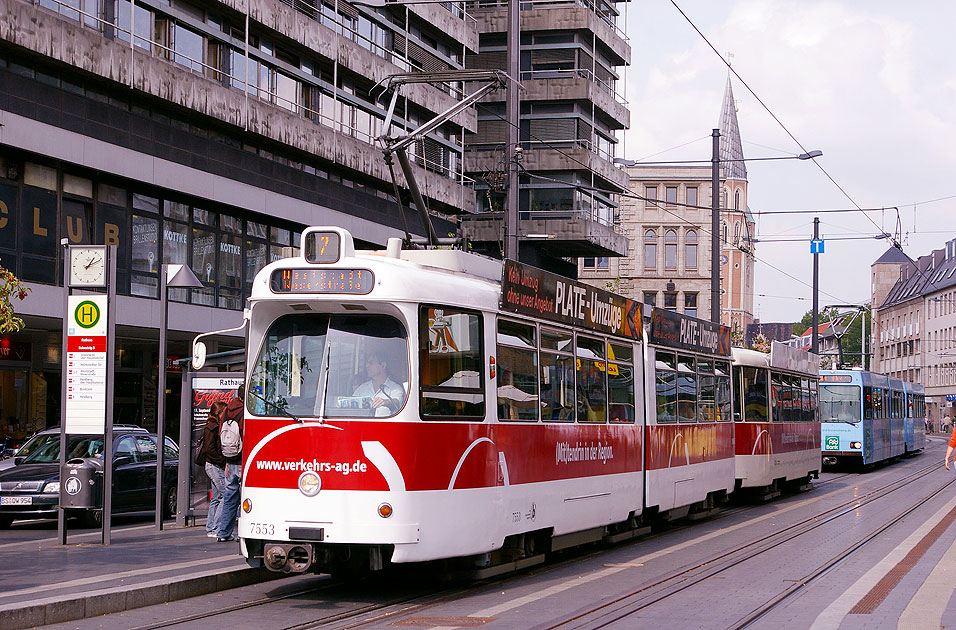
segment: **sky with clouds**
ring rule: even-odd
[[[916,259],[956,237],[956,40],[951,29],[956,20],[956,3],[922,0],[907,3],[885,0],[850,1],[798,0],[674,0],[678,6],[725,58],[729,52],[734,69],[796,139],[797,143],[740,81],[732,78],[745,157],[793,155],[812,150],[823,150],[818,169],[812,162],[792,160],[747,163],[751,211],[790,211],[781,215],[758,216],[757,255],[755,308],[761,321],[796,321],[811,308],[812,259],[808,242],[773,242],[769,239],[810,238],[814,215],[794,211],[865,208],[888,208],[880,212],[819,213],[823,239],[865,237],[852,240],[828,240],[820,262],[820,304],[868,302],[870,294],[870,266],[889,246],[888,241],[871,238],[883,231],[900,234],[904,252]],[[728,71],[725,64],[669,0],[634,0],[621,7],[632,52],[632,65],[623,71],[622,87],[631,113],[631,128],[619,137],[618,156],[634,160],[694,160],[711,158],[711,130],[717,126]]]

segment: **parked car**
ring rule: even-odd
[[[53,430],[52,429],[36,433],[31,436],[18,447],[6,456],[0,456],[0,470],[4,470],[17,464],[17,457],[22,458],[33,450],[50,441],[59,439],[59,429]]]
[[[13,467],[0,471],[0,528],[7,528],[16,519],[56,518],[59,499],[59,460],[60,452],[59,429],[50,429],[35,435],[36,440],[26,454],[21,456],[19,450]],[[114,427],[113,442],[113,472],[112,513],[118,513],[155,510],[155,480],[157,436],[139,427],[119,425]],[[166,436],[165,446],[163,516],[170,518],[176,511],[176,485],[179,451],[175,442]],[[68,434],[67,439],[67,460],[79,458],[103,459],[104,435]],[[79,511],[91,525],[101,523],[102,509]]]

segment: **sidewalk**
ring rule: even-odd
[[[110,546],[100,545],[100,531],[70,534],[67,546],[57,544],[55,531],[38,533],[42,538],[30,542],[0,543],[0,630],[15,630],[85,618],[182,599],[281,577],[264,569],[252,569],[244,562],[237,542],[221,543],[207,537],[203,526],[184,528],[169,523],[163,531],[157,531],[153,523],[112,529]]]

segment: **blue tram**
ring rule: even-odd
[[[907,453],[921,451],[925,446],[926,420],[925,394],[922,385],[917,383],[904,382],[905,405],[904,434],[905,449]]]
[[[905,389],[901,380],[876,373],[859,370],[820,370],[819,393],[821,424],[821,445],[824,465],[833,465],[841,462],[868,465],[887,460],[903,455],[906,449],[905,436]]]

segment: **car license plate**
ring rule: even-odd
[[[3,496],[5,497],[0,497],[0,505],[32,505],[32,497]]]

